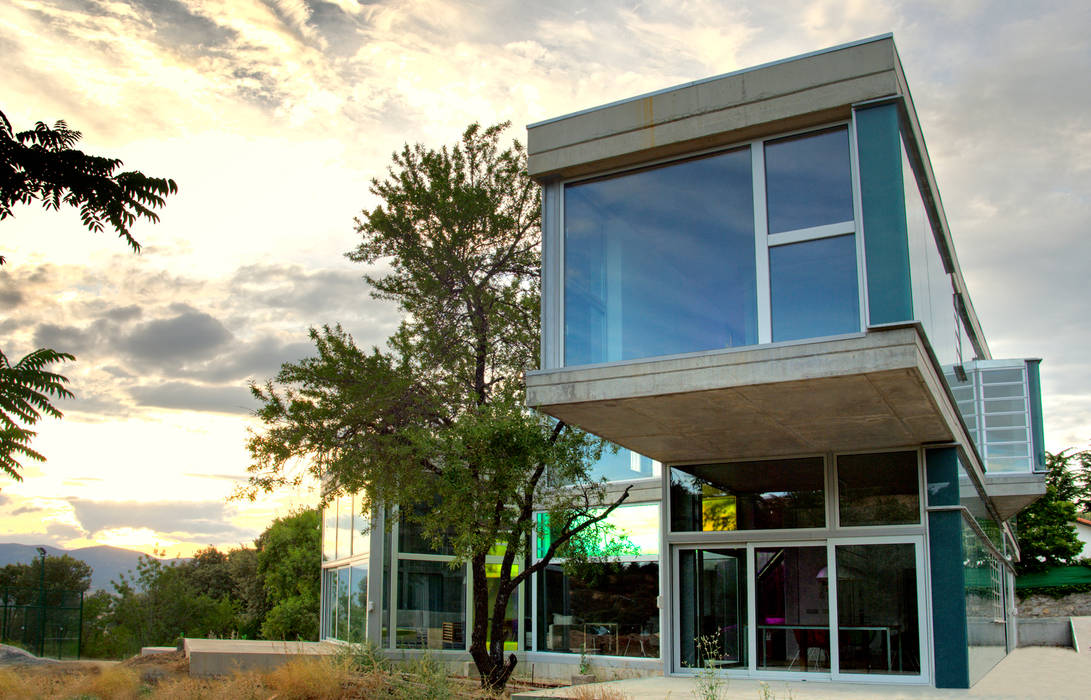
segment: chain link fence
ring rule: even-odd
[[[13,588],[0,588],[0,642],[20,647],[40,657],[60,658],[80,658],[83,606],[83,592],[67,590],[44,590],[37,588]]]

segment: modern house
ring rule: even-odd
[[[1044,491],[1044,456],[1038,361],[993,359],[963,279],[915,110],[892,37],[886,35],[652,93],[528,126],[529,171],[543,187],[542,368],[527,376],[527,404],[622,447],[594,466],[615,492],[633,484],[632,496],[610,519],[628,539],[627,556],[581,578],[553,565],[513,601],[506,645],[549,676],[593,653],[595,665],[651,674],[686,674],[703,665],[741,677],[910,683],[958,688],[972,685],[1015,646],[1012,562],[1018,555],[1009,520]],[[393,649],[430,649],[466,660],[468,595],[465,573],[408,531],[375,527],[363,538],[349,497],[327,510],[324,531],[323,635]]]

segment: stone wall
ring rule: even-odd
[[[1083,592],[1081,593],[1072,593],[1060,598],[1055,598],[1043,595],[1031,595],[1018,601],[1018,616],[1023,617],[1052,617],[1085,616],[1091,615],[1091,592]]]

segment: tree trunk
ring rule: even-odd
[[[488,579],[486,573],[485,556],[474,556],[471,563],[473,619],[470,652],[480,676],[481,688],[498,692],[505,687],[518,662],[516,655],[512,654],[505,661],[502,634],[503,619],[512,590],[505,586],[498,587],[496,603],[490,612],[488,596]]]

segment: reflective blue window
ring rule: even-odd
[[[565,259],[565,362],[568,366],[624,360],[755,344],[757,340],[757,315],[751,156],[749,148],[567,186],[564,193]]]
[[[773,247],[769,249],[770,270],[772,338],[774,342],[841,334],[860,331],[859,298],[855,240],[854,234]]]
[[[778,233],[853,220],[852,190],[847,129],[843,127],[822,132],[770,142],[765,145],[766,191],[769,233]]]
[[[588,471],[591,479],[596,480],[603,478],[609,481],[620,481],[654,477],[660,475],[660,465],[653,460],[624,448],[618,448],[615,453],[611,447],[605,447],[599,460],[589,466]]]

